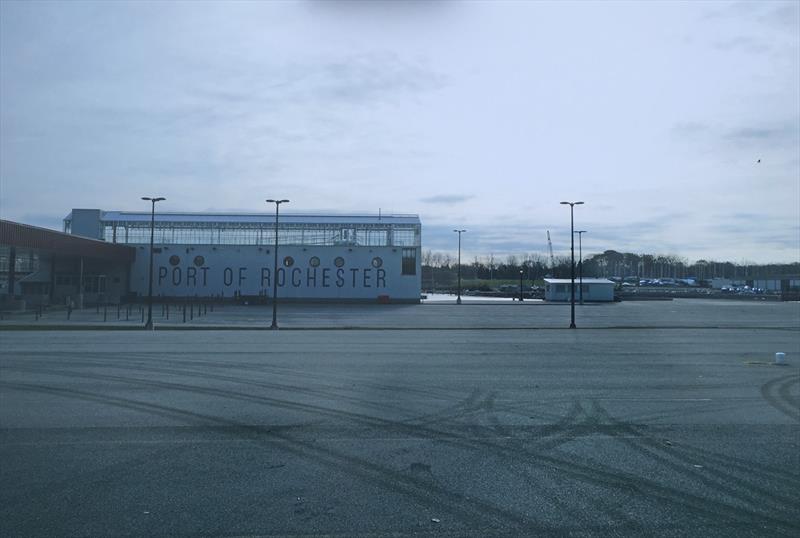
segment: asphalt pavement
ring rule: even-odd
[[[800,342],[796,328],[782,322],[782,313],[738,313],[744,328],[681,328],[678,323],[665,329],[498,330],[124,331],[3,331],[0,358],[0,536],[797,536],[800,532]],[[776,351],[787,353],[787,366],[773,365]],[[766,319],[776,327],[748,327],[746,323]]]
[[[277,320],[280,327],[286,329],[476,329],[568,328],[571,320],[570,304],[562,303],[469,300],[460,305],[444,302],[417,304],[315,304],[293,303],[279,304]],[[676,299],[671,301],[626,301],[619,303],[596,303],[576,304],[575,315],[578,328],[794,328],[800,327],[800,303],[746,300]],[[272,307],[268,305],[198,304],[154,305],[153,318],[156,330],[197,329],[268,329],[272,320]],[[73,311],[69,318],[64,310],[47,311],[39,320],[32,312],[6,314],[0,322],[0,329],[41,328],[141,328],[147,315],[140,305],[127,306],[91,307]]]

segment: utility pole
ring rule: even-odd
[[[571,223],[571,301],[570,299],[571,307],[571,319],[570,328],[576,328],[575,321],[575,273],[574,250],[574,205],[581,205],[585,202],[580,201],[574,202],[570,202],[562,201],[561,204],[570,206]]]
[[[164,201],[165,197],[143,197],[140,199],[147,201],[151,201],[150,251],[149,256],[148,301],[148,308],[147,321],[144,327],[145,329],[154,330],[154,326],[152,318],[152,306],[153,284],[153,259],[154,237],[154,214],[155,204],[160,201]],[[81,264],[84,262],[81,258]]]

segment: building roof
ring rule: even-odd
[[[372,215],[292,213],[280,213],[280,222],[287,224],[356,224],[417,225],[421,223],[418,215],[404,214],[390,214]],[[270,224],[274,223],[275,214],[270,212],[264,213],[209,213],[187,212],[155,212],[155,222],[188,223],[211,223]],[[150,222],[151,213],[147,211],[136,212],[116,211],[101,211],[101,220],[106,223],[121,222]],[[64,220],[72,220],[71,212]]]
[[[64,233],[52,230],[0,219],[0,245],[6,245],[21,248],[36,249],[70,257],[81,257],[124,262],[134,261],[136,253],[133,247],[126,246]]]
[[[582,284],[607,284],[614,285],[615,283],[609,279],[601,278],[588,278],[584,277],[582,280]],[[545,278],[544,281],[551,284],[567,284],[571,283],[571,279],[563,279]],[[579,282],[579,278],[575,277],[575,282]]]

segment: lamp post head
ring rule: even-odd
[[[281,204],[282,203],[287,203],[291,200],[285,199],[278,200],[272,199],[267,199],[266,202],[271,203]]]
[[[568,205],[572,206],[577,205],[582,205],[585,203],[582,201],[571,202],[565,201],[560,202],[561,205]]]
[[[163,201],[167,199],[163,197],[141,197],[142,200],[150,201],[154,203],[159,201]]]
[[[465,232],[467,231],[464,229],[460,230],[458,229],[454,229],[453,232],[460,233],[458,234]]]

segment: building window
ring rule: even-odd
[[[409,246],[416,245],[417,233],[417,229],[412,227],[413,228],[396,228],[393,232],[393,246]]]
[[[320,265],[320,261],[319,257],[315,256],[309,260],[309,265],[312,267],[317,267]]]
[[[97,276],[83,276],[83,293],[97,293],[99,289],[99,280]]]
[[[379,257],[374,257],[372,260],[372,266],[376,268],[380,268],[382,266],[383,262],[381,258]]]
[[[402,275],[416,275],[416,248],[402,248]]]
[[[283,265],[286,267],[290,267],[294,265],[294,261],[292,257],[290,256],[286,256],[283,261]]]
[[[339,267],[343,267],[345,263],[345,260],[341,257],[336,257],[334,261],[335,266],[341,268]]]

